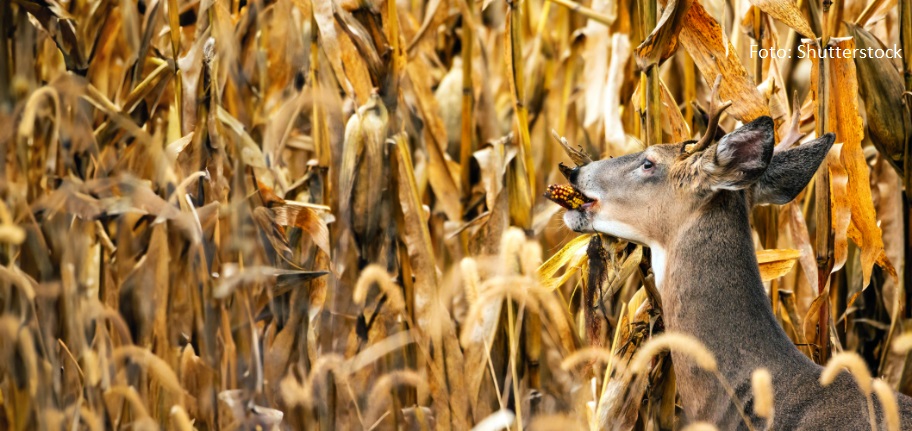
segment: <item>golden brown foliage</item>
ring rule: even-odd
[[[662,308],[645,247],[602,235],[574,235],[561,225],[559,208],[541,195],[572,164],[639,151],[646,146],[707,136],[707,108],[732,101],[719,133],[765,114],[774,118],[780,150],[834,130],[838,142],[813,186],[788,205],[753,211],[760,267],[776,317],[801,350],[820,363],[828,361],[831,336],[848,354],[836,355],[825,378],[849,366],[866,394],[876,393],[889,429],[897,427],[891,389],[912,393],[909,281],[905,268],[910,249],[906,191],[912,185],[909,60],[797,59],[800,35],[839,47],[911,46],[912,12],[883,1],[848,0],[822,12],[819,2],[690,0],[627,2],[608,0],[202,0],[10,0],[0,7],[0,253],[0,429],[397,429],[605,428],[670,429],[681,426],[668,348],[690,352],[708,370],[717,360],[684,335],[663,335]],[[587,201],[569,186],[548,191],[567,207]],[[768,376],[758,371],[753,382],[760,400],[771,390]],[[788,58],[760,57],[756,48],[792,48]],[[719,76],[718,98],[710,103],[711,84]],[[697,422],[686,429],[715,429]]]

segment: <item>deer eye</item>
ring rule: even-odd
[[[648,171],[652,170],[653,169],[655,165],[653,161],[652,161],[647,158],[648,159],[645,159],[642,166],[643,170]]]

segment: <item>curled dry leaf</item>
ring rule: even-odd
[[[661,99],[665,116],[665,120],[662,126],[671,137],[671,142],[683,142],[691,138],[692,134],[690,127],[685,120],[674,97],[665,84],[665,82],[660,80],[661,92]]]
[[[677,37],[681,30],[681,26],[693,0],[667,0],[661,17],[658,21],[656,27],[636,49],[636,61],[639,68],[644,70],[652,65],[660,63],[674,54],[678,42]]]
[[[329,230],[324,219],[320,217],[316,210],[304,206],[291,204],[287,204],[272,208],[275,214],[276,221],[279,225],[289,227],[293,226],[300,228],[309,234],[315,245],[328,254],[330,253]]]
[[[311,271],[278,269],[270,267],[248,267],[241,271],[236,272],[225,277],[213,290],[213,297],[217,299],[225,298],[244,285],[256,283],[270,283],[275,285],[276,289],[273,293],[277,295],[284,291],[278,289],[283,286],[294,285],[300,285],[299,283],[321,276],[326,275],[328,271]]]
[[[427,173],[429,182],[435,194],[442,209],[450,220],[462,220],[462,209],[460,203],[459,172],[452,172],[445,156],[445,150],[442,146],[446,144],[447,129],[439,114],[436,100],[430,89],[430,84],[424,69],[417,63],[409,62],[406,71],[408,78],[404,84],[408,91],[414,95],[417,108],[427,124],[425,128],[423,137],[427,150],[428,162]]]
[[[415,298],[416,308],[414,312],[419,326],[426,329],[432,319],[433,302],[438,301],[435,294],[438,280],[434,254],[421,200],[418,196],[411,156],[408,147],[408,143],[404,134],[397,134],[393,139],[394,144],[391,149],[395,154],[395,163],[394,173],[398,191],[397,199],[401,208],[402,219],[399,228],[408,252],[415,278]]]
[[[559,135],[553,128],[551,132],[553,138],[557,141],[570,158],[576,165],[581,166],[585,165],[593,161],[590,155],[580,146],[577,148],[573,148],[568,142],[566,138]]]
[[[769,281],[781,277],[790,271],[801,254],[801,251],[792,249],[768,249],[766,250],[758,250],[756,253],[761,275],[762,281]]]
[[[844,221],[836,216],[844,202],[838,200],[837,192],[832,192],[834,201],[834,227],[837,237],[847,230],[846,234],[861,248],[861,257],[864,287],[869,286],[872,269],[876,262],[889,273],[895,275],[895,271],[885,255],[881,229],[877,222],[870,185],[870,172],[862,147],[864,128],[857,101],[858,85],[855,62],[847,58],[834,58],[829,61],[831,74],[826,81],[830,83],[829,91],[831,103],[828,125],[834,128],[837,142],[843,143],[838,160],[829,159],[845,169],[847,178],[846,189],[846,198],[851,214],[851,224],[854,228],[843,226]],[[834,38],[831,43],[839,50],[853,50],[856,46],[853,38]],[[817,82],[816,75],[820,72],[814,63],[812,83]],[[817,100],[816,85],[811,86]]]
[[[591,239],[592,235],[588,234],[575,237],[554,254],[538,268],[538,274],[539,278],[546,289],[553,289],[565,283],[575,274],[575,270],[579,267],[586,258],[585,250],[588,244]],[[558,271],[565,267],[564,274],[559,277],[556,276]]]
[[[732,105],[729,112],[740,121],[747,122],[764,115],[769,115],[769,108],[748,75],[735,50],[724,33],[721,26],[704,8],[699,2],[694,2],[685,16],[678,39],[682,46],[688,51],[704,77],[708,78],[722,75],[720,97],[723,101],[732,100]]]
[[[780,143],[775,146],[774,152],[778,152],[786,150],[799,143],[799,142],[806,134],[800,131],[801,113],[801,107],[797,92],[795,92],[793,96],[793,109],[790,122],[787,127],[786,131],[782,136]],[[780,134],[783,129],[780,128]]]
[[[625,78],[628,74],[627,69],[631,52],[631,44],[630,37],[626,34],[615,33],[611,35],[611,58],[608,65],[607,76],[601,101],[604,118],[605,139],[609,149],[627,149],[627,137],[625,133],[625,126],[620,108],[622,104],[621,97]]]
[[[833,272],[843,268],[848,256],[848,230],[851,223],[851,211],[848,194],[848,176],[844,167],[841,162],[841,155],[843,144],[835,144],[827,156],[827,165],[829,170],[830,178],[831,224],[834,233],[834,261]]]
[[[785,205],[784,209],[793,243],[798,249],[800,253],[798,260],[805,278],[808,283],[811,292],[818,292],[818,282],[816,260],[806,222],[803,215],[798,200]]]
[[[349,95],[353,93],[352,83],[347,78],[343,64],[343,52],[336,26],[333,14],[334,2],[330,1],[320,1],[316,2],[312,2],[312,10],[314,21],[320,33],[320,39],[323,51],[326,55],[339,83],[340,83]],[[354,49],[351,46],[347,52],[351,53]]]
[[[815,38],[817,37],[811,28],[802,12],[795,3],[788,0],[751,0],[751,3],[766,13],[787,25],[801,35],[807,38]]]

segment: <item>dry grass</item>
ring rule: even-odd
[[[844,47],[897,43],[912,51],[912,38],[898,34],[912,14],[881,1],[849,0],[823,12],[816,2],[724,0],[637,2],[551,0],[495,1],[345,0],[123,0],[11,0],[0,5],[0,188],[0,429],[470,429],[676,428],[678,411],[668,356],[658,352],[688,340],[676,335],[658,339],[646,353],[635,351],[664,328],[644,248],[601,235],[576,237],[560,222],[561,209],[540,195],[561,176],[558,164],[625,154],[659,142],[678,142],[704,134],[712,78],[720,75],[720,98],[733,101],[721,129],[767,114],[774,117],[780,149],[831,130],[843,144],[812,185],[792,204],[755,210],[753,224],[775,314],[789,335],[812,359],[824,364],[834,351],[857,351],[853,366],[883,377],[872,384],[892,430],[896,425],[887,388],[911,393],[908,276],[905,272],[909,220],[902,214],[912,177],[908,162],[909,114],[902,106],[912,59],[828,62],[820,75],[818,61],[751,57],[751,44],[798,48],[802,36],[816,35]],[[709,369],[716,361],[707,352],[697,359]],[[755,391],[769,391],[768,379],[757,378]],[[714,429],[710,424],[691,424],[688,429]]]

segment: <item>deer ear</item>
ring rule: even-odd
[[[727,134],[716,144],[714,153],[709,153],[704,168],[710,179],[712,189],[740,190],[748,187],[756,182],[767,169],[773,154],[774,141],[773,120],[768,116],[763,116]]]
[[[754,203],[758,205],[773,204],[785,204],[794,199],[806,186],[817,170],[835,141],[835,135],[830,132],[821,137],[802,145],[774,154],[770,165],[755,185],[753,193]]]

